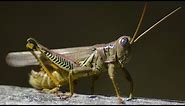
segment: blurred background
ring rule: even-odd
[[[20,68],[8,66],[5,60],[6,55],[10,52],[19,51],[26,51],[25,45],[28,37],[32,37],[45,46],[52,49],[57,48],[68,48],[72,47],[93,45],[99,43],[107,43],[117,39],[122,35],[132,36],[133,35],[139,21],[143,8],[145,2],[137,1],[119,1],[115,2],[109,1],[88,1],[57,1],[53,2],[49,1],[38,2],[28,1],[15,1],[17,2],[9,1],[10,2],[0,1],[0,34],[1,38],[0,45],[0,60],[1,58],[0,67],[1,65],[0,74],[0,85],[12,85],[26,87],[31,87],[28,82],[29,77],[28,76],[32,67],[22,67]],[[185,23],[184,18],[185,20],[185,2],[175,1],[171,1],[167,2],[163,1],[154,1],[148,2],[148,6],[139,33],[140,34],[160,19],[181,5],[182,8],[157,26],[140,39],[132,48],[132,59],[126,66],[134,81],[134,96],[139,97],[185,100]],[[106,72],[96,81],[95,94],[108,95],[116,95],[111,81]],[[90,86],[91,78],[83,78],[79,80],[75,90],[75,93],[90,94]],[[117,70],[116,76],[121,92],[123,96],[128,96],[128,82],[123,77],[121,72]]]

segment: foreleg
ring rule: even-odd
[[[131,76],[127,70],[126,68],[122,68],[122,70],[124,73],[128,82],[129,82],[129,85],[130,91],[128,100],[132,99],[133,93],[133,81]]]
[[[123,99],[122,101],[119,90],[115,80],[115,75],[114,77],[115,73],[114,75],[115,67],[115,65],[110,63],[109,65],[108,63],[108,72],[109,76],[112,81],[116,94],[120,103],[123,103]]]

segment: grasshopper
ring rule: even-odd
[[[146,10],[146,3],[145,5],[139,23],[133,37],[127,36],[121,36],[116,40],[109,43],[103,44],[99,44],[91,46],[79,47],[59,49],[49,49],[42,45],[33,38],[28,38],[27,41],[26,48],[30,51],[22,52],[12,52],[7,55],[6,60],[9,65],[19,67],[19,66],[38,65],[40,66],[40,69],[37,71],[32,70],[30,76],[29,82],[34,88],[43,90],[43,91],[51,93],[56,93],[59,89],[61,87],[66,84],[69,84],[69,93],[60,94],[70,98],[74,92],[74,81],[82,77],[86,77],[93,76],[94,80],[103,72],[107,72],[111,80],[115,90],[116,95],[119,101],[123,101],[117,86],[114,73],[116,70],[120,70],[124,72],[129,83],[130,89],[129,95],[128,99],[132,99],[133,95],[133,81],[131,76],[125,67],[125,66],[129,61],[131,57],[131,50],[132,44],[136,42],[141,37],[158,24],[162,21],[181,8],[180,7],[171,12],[167,15],[158,21],[141,34],[136,38],[136,36],[143,18],[144,14]],[[92,85],[92,90],[94,89]]]

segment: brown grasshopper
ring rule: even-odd
[[[124,72],[128,81],[129,81],[130,87],[129,99],[131,99],[133,94],[133,81],[129,73],[125,67],[126,63],[130,60],[130,56],[131,48],[132,44],[136,42],[139,38],[145,34],[154,27],[169,16],[174,13],[182,7],[176,9],[164,17],[140,35],[135,39],[136,36],[146,10],[146,3],[142,15],[136,30],[132,38],[128,36],[121,36],[116,40],[112,42],[105,44],[101,44],[90,46],[59,49],[50,50],[42,45],[32,38],[28,38],[26,46],[30,52],[17,52],[9,53],[6,58],[7,63],[12,66],[17,66],[38,65],[41,67],[38,72],[33,70],[31,72],[29,82],[34,88],[40,89],[46,92],[53,93],[58,91],[60,87],[66,84],[69,84],[70,93],[60,94],[65,96],[70,97],[74,94],[74,88],[73,81],[74,81],[82,77],[94,76],[94,78],[103,72],[107,71],[110,78],[112,82],[117,96],[120,101],[122,101],[120,93],[116,84],[114,73],[118,69]]]

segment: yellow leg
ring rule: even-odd
[[[42,61],[34,52],[34,50],[37,50],[41,52],[42,53],[38,46],[37,42],[35,40],[31,39],[29,39],[27,44],[26,45],[26,46],[30,51],[32,54],[36,59],[39,63],[41,67],[41,71],[45,71],[49,77],[53,81],[56,86],[55,88],[51,89],[43,89],[43,91],[49,93],[53,93],[58,91],[60,87],[60,83],[51,73],[46,67]],[[54,69],[58,69],[57,68],[55,65],[51,64],[49,65],[52,66]]]
[[[60,87],[59,81],[55,78],[54,77],[51,73],[46,67],[40,58],[38,58],[36,54],[35,55],[34,51],[31,51],[31,52],[35,57],[39,63],[42,68],[47,74],[55,84],[57,87]]]

